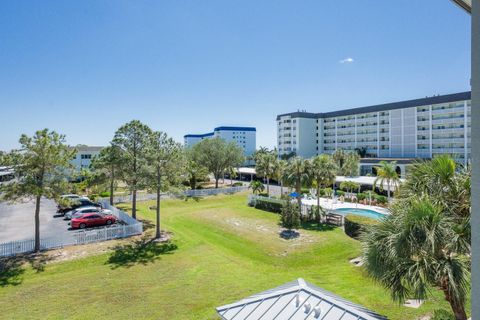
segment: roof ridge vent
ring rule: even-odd
[[[320,311],[322,311],[320,306],[316,306],[314,309],[314,318],[317,319],[319,318],[322,312]]]
[[[304,313],[308,314],[310,312],[311,308],[311,304],[309,303],[305,303],[304,308],[305,309]]]
[[[295,297],[295,305],[297,309],[300,305],[301,305],[304,300],[304,299],[300,297],[299,293],[297,293]]]

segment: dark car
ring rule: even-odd
[[[72,201],[67,205],[59,205],[58,210],[59,213],[64,214],[69,211],[82,207],[88,206],[91,207],[102,208],[101,204],[97,202],[94,202],[88,199],[82,198],[78,199],[76,199]]]

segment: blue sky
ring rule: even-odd
[[[16,147],[19,135],[47,127],[67,135],[69,144],[106,145],[119,125],[133,119],[139,119],[155,129],[164,131],[180,142],[185,133],[204,133],[220,125],[257,126],[257,146],[274,146],[276,142],[275,115],[301,109],[318,112],[470,90],[470,17],[447,0],[401,0],[395,1],[361,0],[283,1],[279,0],[245,1],[138,1],[30,1],[0,1],[0,149],[6,150]]]

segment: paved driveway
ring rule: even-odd
[[[34,239],[34,220],[35,204],[33,201],[28,203],[13,204],[0,203],[0,243],[21,240]],[[54,217],[56,214],[56,203],[52,200],[42,199],[40,213],[40,234],[41,238],[64,237],[68,238],[72,236],[74,232],[68,230],[67,221],[63,221],[63,217]]]

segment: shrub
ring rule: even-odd
[[[329,188],[324,188],[323,191],[323,195],[330,197],[332,195],[333,189],[328,187]]]
[[[302,188],[301,190],[301,194],[309,194],[310,192],[311,191],[307,188]]]
[[[430,319],[433,320],[455,320],[455,316],[450,312],[446,310],[442,309],[439,309],[435,310],[432,318]]]
[[[388,199],[386,196],[380,195],[375,195],[374,197],[377,202],[381,204],[383,204],[387,203]]]
[[[357,196],[357,198],[359,201],[364,200],[367,198],[367,195],[363,193],[359,193],[355,196]]]
[[[283,205],[283,202],[265,200],[263,199],[258,199],[256,200],[255,201],[255,206],[253,206],[257,209],[263,210],[276,213],[281,213]]]
[[[103,198],[110,197],[110,192],[106,191],[104,192],[102,192],[98,195]]]
[[[345,196],[345,192],[341,190],[337,190],[336,192],[337,196]]]
[[[235,182],[234,184],[233,182],[233,187],[238,187],[243,186],[243,183],[241,182]]]
[[[257,194],[262,197],[269,197],[268,193],[264,192]]]
[[[92,201],[96,201],[98,197],[98,194],[92,194],[87,197]]]
[[[375,225],[379,223],[377,220],[357,215],[347,215],[344,219],[344,227],[345,233],[349,236],[353,238],[358,238],[365,229],[365,227]]]
[[[298,204],[291,201],[288,201],[282,206],[281,211],[281,226],[289,230],[300,227],[300,212]]]

